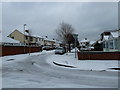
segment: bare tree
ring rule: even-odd
[[[74,28],[72,27],[73,26],[67,23],[62,22],[59,26],[56,31],[58,38],[58,39],[64,43],[69,45],[68,49],[70,52],[70,44],[73,43],[74,43],[74,36],[73,38]]]

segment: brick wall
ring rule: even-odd
[[[94,52],[77,52],[78,58],[78,60],[120,60],[120,52],[98,52],[92,51]]]
[[[31,52],[32,53],[32,52],[40,52],[42,50],[41,47],[31,47],[30,48],[26,46],[24,47],[24,46],[2,46],[2,48],[0,48],[0,51],[2,51],[2,56],[7,56],[8,55],[24,54],[24,53],[28,53]],[[1,50],[1,49],[3,49]]]

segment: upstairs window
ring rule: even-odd
[[[26,40],[28,40],[28,36],[25,36]]]
[[[33,37],[30,37],[30,41],[33,41]]]

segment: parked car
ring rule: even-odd
[[[55,54],[63,54],[67,51],[64,50],[66,49],[62,47],[57,47],[55,50]]]
[[[53,50],[53,48],[49,46],[45,46],[41,48],[44,50]]]

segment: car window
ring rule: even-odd
[[[65,50],[62,48],[57,48],[57,50]]]

